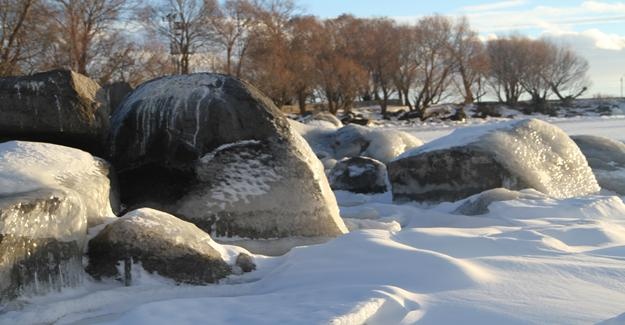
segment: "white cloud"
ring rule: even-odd
[[[620,35],[611,33],[611,34],[606,33],[596,28],[592,28],[581,32],[547,32],[543,34],[550,37],[567,36],[577,36],[586,38],[592,41],[592,42],[596,48],[604,50],[617,51],[625,50],[625,36]],[[625,56],[624,58],[624,64],[625,62]]]
[[[466,11],[486,11],[504,9],[521,6],[527,2],[524,0],[509,0],[507,1],[501,1],[497,2],[487,3],[476,5],[463,7],[462,9]]]
[[[605,13],[625,13],[625,3],[617,2],[619,3],[609,3],[597,1],[586,1],[582,3],[581,8],[594,12]]]

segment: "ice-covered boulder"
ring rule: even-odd
[[[209,235],[191,223],[182,220],[163,212],[147,208],[132,211],[106,226],[99,234],[89,241],[88,248],[89,264],[86,270],[96,278],[107,277],[121,277],[120,269],[124,269],[123,277],[128,285],[131,280],[131,269],[134,264],[140,263],[145,270],[174,280],[181,283],[202,284],[215,282],[231,273],[231,267],[224,261],[221,251],[221,247],[212,240]]]
[[[44,141],[79,148],[100,155],[104,154],[104,141],[108,131],[109,111],[105,94],[96,82],[83,75],[67,70],[54,70],[29,76],[0,78],[0,140],[17,140]]]
[[[471,215],[469,216],[486,214],[490,212],[488,208],[490,204],[495,202],[517,200],[520,198],[527,199],[541,199],[542,196],[529,193],[531,191],[514,191],[504,188],[496,188],[481,193],[468,198],[452,212],[456,214]],[[539,194],[541,193],[533,191],[534,193]]]
[[[234,237],[246,242],[258,240],[273,246],[269,241],[300,236],[304,243],[324,241],[346,232],[346,228],[339,216],[337,204],[323,171],[323,167],[304,140],[292,130],[288,121],[272,102],[251,85],[228,76],[203,73],[190,75],[159,78],[143,84],[127,97],[112,119],[112,136],[111,141],[114,164],[118,167],[123,201],[131,207],[149,206],[172,213],[197,225],[219,241]],[[289,239],[290,246],[297,244]],[[251,245],[244,246],[255,251]]]
[[[347,125],[338,129],[325,126],[318,126],[304,125],[300,123],[292,121],[295,129],[305,138],[312,148],[315,153],[321,158],[331,157],[338,160],[343,158],[365,156],[387,163],[407,150],[420,146],[424,143],[415,137],[405,132],[391,129],[380,129],[367,127],[353,124]]]
[[[0,304],[22,295],[30,295],[41,294],[67,287],[78,285],[83,278],[82,254],[87,232],[87,220],[85,206],[77,195],[58,189],[27,189],[13,193],[0,193]],[[6,185],[0,177],[0,183]]]
[[[10,195],[42,189],[58,189],[78,198],[81,203],[85,206],[87,219],[90,226],[102,223],[107,219],[115,216],[113,212],[119,210],[119,200],[117,190],[110,182],[115,176],[109,164],[105,161],[80,150],[63,146],[45,143],[20,141],[0,142],[0,196]]]
[[[489,189],[502,187],[514,190],[532,188],[553,197],[562,198],[584,195],[598,191],[599,187],[586,159],[577,146],[561,129],[546,122],[533,119],[457,129],[449,135],[407,152],[388,164],[388,169],[394,200],[399,201],[413,200],[434,202],[447,201],[455,201]]]
[[[420,146],[424,143],[410,134],[398,130],[369,128],[357,125],[351,124],[337,130],[334,136],[333,141],[330,145],[334,151],[336,160],[346,157],[352,157],[363,156],[372,158],[380,161],[386,163],[390,161],[407,150]]]
[[[597,179],[599,185],[603,188],[625,195],[625,144],[619,141],[603,137],[588,135],[578,135],[571,137],[575,142],[585,156]]]
[[[328,112],[319,112],[314,114],[304,121],[304,123],[311,125],[323,125],[323,123],[326,123],[334,127],[342,127],[343,123],[334,115]]]
[[[387,175],[386,166],[381,162],[371,158],[363,157],[353,157],[351,158],[346,158],[338,162],[330,171],[328,176],[332,190],[343,190],[358,193],[382,193],[387,191]]]

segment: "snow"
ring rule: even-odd
[[[52,144],[20,141],[0,142],[0,195],[32,191],[43,188],[60,189],[68,192],[80,198],[87,209],[87,214],[89,225],[99,224],[114,216],[109,201],[110,182],[108,178],[107,163],[81,150]]]
[[[413,203],[393,204],[389,193],[367,195],[336,191],[341,215],[352,232],[324,244],[299,247],[280,257],[254,256],[258,270],[244,275],[234,275],[217,285],[202,286],[174,285],[145,274],[145,280],[130,288],[114,283],[87,283],[84,287],[24,300],[24,304],[0,316],[0,323],[15,324],[192,324],[209,322],[213,324],[363,324],[590,324],[595,323],[622,324],[625,319],[625,206],[621,197],[604,192],[568,198],[550,197],[534,190],[524,190],[491,202],[486,213],[474,216],[456,214],[459,207],[477,197],[431,206]],[[554,121],[569,134],[594,134],[624,141],[625,118],[597,119],[593,118]],[[416,126],[408,130],[412,134],[428,141],[448,133],[459,126]],[[479,124],[489,125],[499,120],[489,120]]]

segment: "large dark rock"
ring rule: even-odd
[[[127,95],[133,91],[133,87],[127,82],[122,81],[118,81],[110,84],[105,85],[103,88],[106,94],[107,100],[109,104],[110,110],[109,114],[113,115],[123,101],[123,100]]]
[[[83,278],[82,258],[87,226],[86,211],[79,197],[61,190],[43,189],[11,194],[0,194],[0,304],[22,295],[41,294],[67,287],[78,285]]]
[[[431,202],[454,201],[494,188],[502,187],[514,190],[533,188],[548,195],[559,198],[563,198],[589,194],[599,190],[598,184],[583,155],[573,141],[559,128],[539,120],[522,120],[476,127],[458,129],[451,134],[405,153],[387,165],[394,199],[398,201],[414,200]]]
[[[117,267],[124,263],[125,272],[124,276],[127,286],[131,280],[132,268],[137,262],[147,271],[169,278],[181,283],[202,284],[213,283],[231,273],[231,268],[223,259],[216,243],[211,240],[210,236],[194,225],[166,213],[151,209],[145,208],[130,212],[108,225],[95,237],[89,241],[88,248],[89,264],[86,270],[96,278],[109,277],[121,277]]]
[[[291,130],[289,123],[273,103],[252,86],[234,78],[222,75],[204,73],[155,79],[140,86],[128,96],[112,118],[111,145],[114,165],[118,168],[123,201],[130,207],[148,206],[172,213],[199,226],[219,241],[221,237],[239,237],[244,239],[261,240],[300,237],[306,242],[318,242],[341,234],[347,231],[338,214],[338,207],[323,172],[323,168],[303,139]]]
[[[603,188],[625,195],[625,144],[621,142],[608,138],[589,135],[579,135],[571,137],[579,147],[582,152],[585,156],[597,179],[599,185]]]
[[[387,178],[386,166],[377,160],[365,157],[355,157],[344,159],[338,162],[330,171],[328,176],[332,190],[343,190],[358,193],[381,193],[386,192],[387,188],[386,182]]]
[[[0,141],[13,140],[19,140],[40,141],[65,145],[82,149],[98,155],[105,154],[104,140],[108,131],[109,110],[105,94],[96,82],[84,76],[68,70],[54,70],[29,76],[0,78]]]

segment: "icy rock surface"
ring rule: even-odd
[[[319,112],[312,115],[308,118],[302,121],[306,124],[316,126],[323,126],[325,122],[329,124],[333,127],[342,127],[343,123],[334,115],[327,112]]]
[[[526,199],[530,199],[534,198],[541,199],[540,195],[534,195],[525,192],[513,191],[503,188],[491,189],[466,199],[460,206],[453,211],[453,213],[461,215],[468,215],[470,216],[487,214],[490,210],[488,209],[489,205],[495,202],[516,200],[521,198]]]
[[[165,77],[146,82],[129,95],[113,117],[111,142],[115,166],[120,169],[120,182],[125,191],[123,201],[131,207],[153,207],[169,212],[194,223],[219,241],[230,240],[259,240],[261,247],[270,240],[300,237],[307,243],[324,241],[348,231],[340,218],[337,205],[320,162],[300,135],[293,131],[288,121],[269,99],[252,86],[234,78],[222,75],[203,73],[181,76]],[[291,238],[278,244],[282,253],[296,243]]]
[[[307,164],[302,164],[298,158],[290,156],[290,152],[256,141],[244,141],[235,144],[223,146],[201,158],[196,167],[196,174],[200,183],[179,201],[177,213],[211,234],[217,240],[231,242],[239,238],[236,243],[252,251],[273,255],[285,253],[280,244],[271,241],[280,238],[301,237],[301,244],[316,243],[341,234],[347,231],[341,219],[327,219],[327,211],[337,205],[325,177],[320,161],[309,151]],[[249,243],[249,239],[258,241],[257,244]],[[331,210],[332,215],[338,215],[338,211]],[[301,148],[307,148],[301,139]],[[311,197],[309,193],[319,193]]]
[[[329,172],[329,179],[332,190],[343,190],[358,193],[382,193],[387,191],[387,175],[386,166],[382,163],[374,159],[365,157],[354,157],[352,158],[346,158],[338,162]]]
[[[65,287],[78,285],[83,278],[82,258],[87,226],[86,210],[80,197],[71,192],[58,189],[36,189],[13,193],[0,193],[0,303],[13,299],[21,295],[31,295],[42,294]]]
[[[579,147],[582,152],[585,156],[596,177],[598,182],[601,187],[618,193],[625,196],[625,144],[621,142],[608,138],[604,137],[588,135],[578,135],[571,137]]]
[[[404,153],[389,164],[389,177],[392,184],[394,200],[442,201],[454,201],[493,188],[503,187],[515,190],[526,188],[533,188],[548,195],[558,198],[564,198],[578,196],[596,192],[600,189],[586,159],[574,142],[559,128],[546,122],[534,119],[499,123],[477,127],[470,127],[456,130],[451,134]]]
[[[27,76],[0,78],[0,113],[3,117],[0,121],[0,139],[39,141],[54,143],[80,148],[99,155],[104,154],[104,142],[109,124],[109,107],[104,92],[96,82],[83,75],[67,70],[55,70]]]
[[[17,141],[0,143],[0,195],[7,195],[41,189],[58,189],[66,192],[72,196],[77,196],[86,209],[86,213],[89,226],[100,224],[114,216],[111,206],[116,209],[118,204],[115,190],[111,188],[109,164],[103,160],[92,156],[88,153],[77,149],[56,145],[44,143]]]
[[[396,130],[388,129],[383,130],[352,124],[336,129],[329,126],[317,126],[305,125],[291,120],[291,123],[298,132],[306,139],[317,155],[321,158],[328,157],[332,157],[338,160],[347,157],[356,157],[360,156],[369,157],[380,161],[386,163],[392,160],[407,150],[420,146],[424,143],[408,133]]]
[[[98,278],[107,276],[112,277],[120,276],[118,269],[118,264],[127,263],[125,277],[129,277],[133,263],[140,263],[146,271],[155,272],[162,276],[172,278],[178,282],[198,284],[212,283],[230,274],[231,269],[222,258],[221,247],[212,240],[210,236],[194,225],[163,212],[147,208],[132,211],[108,225],[95,237],[89,241],[88,250],[89,261],[88,272]]]

